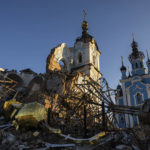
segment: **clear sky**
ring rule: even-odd
[[[121,63],[121,56],[124,56],[124,63],[127,67],[129,65],[128,56],[131,52],[132,32],[134,33],[135,39],[139,45],[139,49],[145,53],[146,47],[150,51],[150,0],[0,0],[0,67],[9,69],[23,70],[21,69],[29,68],[38,73],[45,73],[46,59],[52,48],[63,42],[65,42],[69,47],[73,46],[76,38],[81,35],[81,23],[83,19],[83,15],[82,11],[84,8],[87,12],[87,20],[89,24],[89,33],[94,37],[98,44],[99,48],[102,53],[100,59],[101,72],[108,81],[112,88],[116,87],[121,77],[120,69]]]

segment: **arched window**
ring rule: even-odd
[[[82,63],[82,54],[80,52],[78,55],[78,62],[81,63]]]
[[[59,66],[60,65],[62,69],[66,69],[66,64],[64,60],[62,58],[59,62]]]
[[[137,98],[137,104],[141,104],[142,100],[141,99],[141,94],[139,93],[138,92],[136,96]]]
[[[136,68],[138,68],[138,63],[136,63]]]
[[[120,119],[122,123],[123,121],[124,123],[124,117],[122,115]]]
[[[141,61],[140,64],[141,68],[143,68],[143,63]]]
[[[120,120],[123,124],[125,120],[124,119],[124,115],[122,114],[120,114]]]

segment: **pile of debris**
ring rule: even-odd
[[[44,74],[37,74],[29,69],[25,69],[19,74],[16,70],[8,71],[1,71],[0,78],[0,149],[13,150],[34,149],[38,150],[59,149],[67,149],[74,150],[91,149],[99,150],[97,149],[108,150],[150,150],[150,136],[149,121],[144,122],[143,126],[132,129],[127,129],[105,130],[102,128],[103,122],[101,121],[103,116],[101,115],[102,109],[100,109],[102,105],[96,101],[100,99],[100,95],[96,95],[96,91],[97,87],[95,88],[92,83],[88,84],[84,84],[84,89],[82,83],[86,80],[93,82],[89,77],[77,72],[71,74],[63,70],[48,70],[48,72]],[[107,129],[111,129],[112,125],[109,120],[106,120]],[[143,106],[146,111],[147,107]],[[145,116],[149,115],[145,112]]]
[[[89,77],[78,72],[74,73],[69,73],[65,71],[57,71],[59,70],[51,71],[50,70],[45,74],[35,74],[31,69],[26,69],[22,71],[20,75],[17,71],[5,71],[1,73],[1,87],[0,93],[2,106],[5,101],[8,101],[8,104],[12,103],[10,110],[6,111],[5,114],[6,118],[10,118],[7,116],[9,115],[11,120],[15,116],[17,111],[22,105],[27,104],[33,102],[37,102],[43,105],[48,113],[47,121],[52,127],[56,128],[60,128],[66,134],[71,134],[77,137],[83,137],[83,134],[86,134],[87,138],[97,133],[101,126],[98,120],[101,119],[98,115],[99,111],[95,105],[87,103],[88,99],[90,99],[92,95],[85,95],[82,89],[77,88],[76,84],[81,84],[84,80],[89,78]],[[81,131],[85,130],[89,130],[89,135]],[[12,109],[14,105],[18,107],[13,110]],[[85,116],[86,118],[86,129],[85,129]],[[92,102],[96,101],[96,97]],[[98,117],[96,118],[92,116]]]
[[[100,150],[98,149],[105,150],[149,150],[150,148],[150,130],[149,126],[142,127],[138,128],[124,130],[120,130],[111,132],[102,132],[90,138],[83,138],[85,139],[78,138],[74,138],[69,135],[65,135],[61,133],[61,130],[52,128],[46,123],[44,121],[40,122],[38,122],[38,127],[34,126],[23,126],[19,128],[16,128],[13,122],[9,121],[6,121],[4,117],[2,115],[0,118],[0,149],[7,150],[23,150],[27,149],[40,150],[59,149],[70,150],[80,150],[84,149],[93,150]],[[34,121],[33,119],[33,123],[35,123]]]

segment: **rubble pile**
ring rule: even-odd
[[[92,93],[95,89],[88,85],[83,89],[81,83],[85,82],[85,79],[90,80],[89,77],[78,72],[69,73],[65,70],[59,70],[58,64],[55,64],[58,68],[51,70],[47,68],[49,70],[44,74],[37,74],[29,69],[22,70],[20,74],[16,71],[1,71],[0,78],[0,145],[0,149],[5,150],[20,150],[31,149],[36,150],[61,149],[78,150],[82,149],[95,150],[101,149],[102,150],[150,150],[150,136],[149,121],[143,121],[143,126],[131,129],[104,130],[102,127],[102,118],[99,114],[102,112],[96,104],[98,98],[92,97]],[[143,105],[145,112],[144,116],[147,117],[149,112]],[[108,129],[113,125],[109,121],[106,125]],[[89,88],[90,94],[85,93]],[[48,56],[52,59],[52,55]],[[81,85],[81,86],[77,87],[77,85]]]
[[[100,142],[99,147],[100,148],[104,149],[105,150],[109,149],[114,150],[149,150],[150,148],[150,144],[146,138],[144,137],[146,134],[146,133],[148,130],[145,132],[144,129],[146,128],[142,127],[140,127],[136,128],[136,127],[132,129],[127,129],[123,131],[113,132],[111,132],[111,139],[109,136],[108,140],[109,138],[108,142]]]
[[[43,150],[41,149],[45,150],[54,147],[59,147],[64,148],[62,147],[67,147],[69,146],[71,150],[72,148],[72,144],[71,146],[67,144],[67,143],[64,139],[60,137],[55,134],[50,133],[45,130],[38,128],[38,130],[34,129],[26,130],[24,129],[20,130],[16,130],[15,127],[14,127],[10,125],[8,128],[8,126],[1,128],[0,133],[0,149],[5,150],[22,150],[29,149],[38,150],[36,149]],[[5,125],[7,125],[6,123]],[[7,127],[7,130],[6,128]],[[62,145],[63,144],[65,145]]]
[[[9,149],[12,150],[35,149],[47,149],[51,147],[62,147],[60,148],[66,147],[70,147],[71,150],[73,146],[74,148],[74,144],[72,145],[68,145],[66,141],[62,137],[57,134],[62,132],[59,131],[61,130],[51,128],[46,122],[47,120],[47,111],[43,105],[36,102],[32,103],[24,104],[22,104],[22,107],[18,108],[18,110],[15,109],[18,107],[14,107],[13,106],[11,115],[12,117],[12,114],[17,114],[9,120],[4,117],[4,114],[6,110],[1,113],[0,116],[0,149],[7,150]],[[10,105],[15,105],[14,100],[13,103],[9,104]],[[7,101],[3,104],[5,105],[4,109],[6,107],[5,103],[9,103]]]
[[[27,149],[40,150],[59,149],[72,150],[82,149],[97,150],[101,149],[102,150],[149,150],[150,148],[150,134],[149,126],[145,127],[136,128],[132,129],[120,130],[112,132],[104,133],[103,132],[94,136],[90,138],[83,139],[79,138],[74,138],[69,135],[65,135],[61,133],[61,131],[54,129],[50,127],[46,124],[45,123],[41,123],[38,128],[24,128],[16,129],[14,125],[10,122],[6,121],[2,115],[0,118],[0,149],[7,150],[23,150]]]

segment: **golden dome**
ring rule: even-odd
[[[87,21],[83,21],[82,23],[82,27],[83,31],[87,31],[88,29],[88,22]]]

